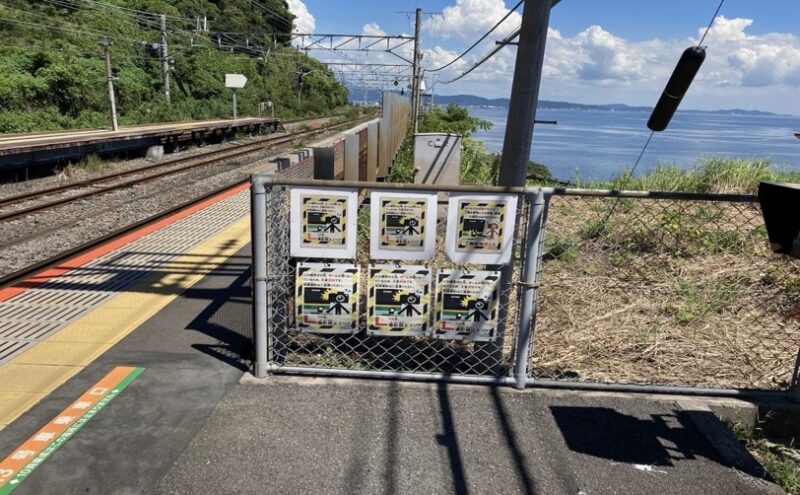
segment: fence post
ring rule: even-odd
[[[795,368],[793,376],[793,384],[790,391],[790,399],[795,402],[800,403],[800,349],[796,360]]]
[[[268,324],[267,313],[267,247],[267,230],[266,226],[268,197],[264,181],[255,176],[251,185],[251,240],[253,272],[252,279],[252,294],[255,358],[255,376],[261,378],[267,377],[267,328]]]
[[[520,299],[521,303],[518,325],[516,349],[516,359],[514,368],[515,382],[515,389],[525,389],[531,343],[535,330],[535,322],[538,297],[539,270],[541,262],[541,250],[544,233],[544,215],[547,204],[547,199],[543,190],[539,189],[535,192],[527,193],[526,198],[531,204],[527,227],[525,248],[525,261],[518,290],[524,291]]]

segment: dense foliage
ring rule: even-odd
[[[259,102],[274,101],[276,115],[286,117],[329,113],[347,104],[347,92],[324,65],[288,46],[286,38],[266,34],[290,32],[292,17],[284,0],[155,0],[5,0],[0,6],[0,132],[19,132],[63,128],[108,126],[109,116],[103,54],[98,42],[106,34],[113,43],[111,54],[120,123],[124,125],[163,121],[231,117],[231,92],[224,87],[224,73],[240,73],[249,77],[246,87],[238,92],[239,115],[258,115]],[[171,82],[172,106],[165,103],[157,43],[160,38],[158,17],[141,13],[167,14],[169,51],[172,59]],[[208,20],[208,32],[198,31],[195,19],[205,15]],[[308,72],[300,87],[297,71]]]

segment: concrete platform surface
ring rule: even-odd
[[[161,481],[158,494],[226,493],[327,494],[418,494],[470,493],[585,494],[751,494],[782,493],[778,486],[757,477],[763,473],[747,473],[730,468],[677,403],[599,394],[574,394],[540,390],[518,391],[487,387],[279,377],[260,384],[239,384],[225,396],[196,437]]]
[[[120,495],[135,494],[567,494],[781,494],[775,484],[763,479],[763,468],[746,460],[747,453],[728,435],[709,409],[680,400],[618,394],[499,388],[359,380],[277,377],[262,380],[250,379],[239,356],[249,354],[250,311],[249,262],[245,247],[72,377],[0,433],[0,459],[5,457],[116,365],[144,366],[146,371],[17,487],[13,495],[82,494]]]
[[[256,117],[245,117],[237,119],[221,119],[180,122],[173,122],[122,127],[116,131],[109,129],[81,129],[33,133],[0,135],[0,154],[10,150],[52,145],[65,145],[102,140],[125,139],[156,134],[166,134],[178,132],[205,131],[256,124],[264,124],[274,122],[274,118]]]

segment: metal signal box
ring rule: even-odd
[[[414,183],[421,184],[452,185],[460,185],[460,178],[462,137],[456,134],[436,133],[415,134],[414,145]]]

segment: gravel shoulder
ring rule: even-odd
[[[285,145],[227,160],[222,160],[217,164],[190,170],[104,194],[75,201],[63,206],[32,214],[0,224],[0,276],[6,275],[129,225],[139,222],[168,209],[205,195],[230,184],[244,180],[252,173],[264,170],[267,162],[291,149],[291,145]],[[136,169],[153,164],[145,158],[125,161],[111,161],[94,171],[79,171],[71,175],[62,174],[23,183],[0,185],[0,198],[55,186],[78,182],[120,171]],[[202,155],[210,151],[262,139],[264,136],[254,136],[221,144],[192,149],[168,155],[167,159]],[[330,118],[310,122],[306,121],[287,125],[287,131],[302,125],[313,127],[325,124]],[[313,141],[325,140],[336,133],[325,133]]]

